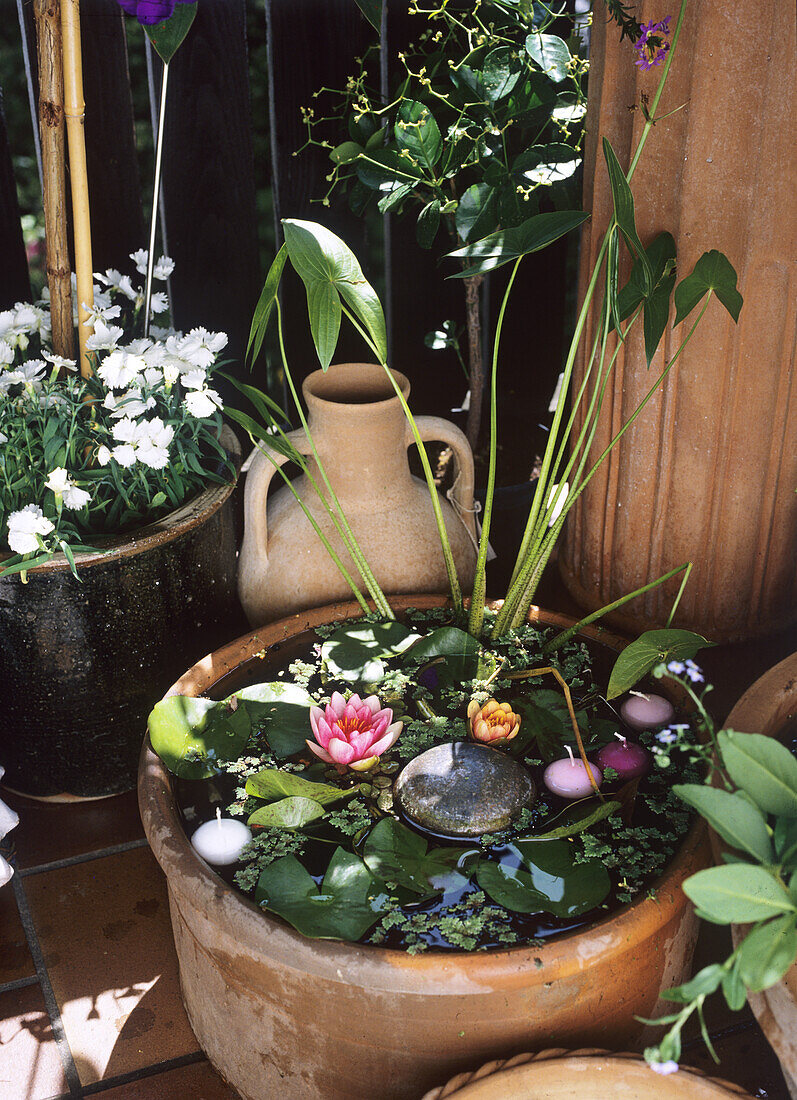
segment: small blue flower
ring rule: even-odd
[[[655,735],[656,736],[656,740],[662,744],[671,744],[678,740],[678,734],[673,729],[665,728]]]
[[[683,662],[673,660],[675,661],[668,662],[667,667],[668,671],[676,675],[681,675],[685,672],[686,668]]]
[[[691,682],[696,683],[702,683],[706,681],[699,666],[693,661],[688,659],[686,662],[686,675]]]

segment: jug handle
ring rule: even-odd
[[[270,450],[268,455],[258,448],[246,476],[244,499],[244,534],[241,556],[256,556],[260,571],[264,571],[268,564],[267,545],[268,537],[266,511],[266,500],[271,480],[279,468],[290,460],[289,456]],[[285,434],[285,439],[302,455],[311,453],[310,444],[302,428]]]
[[[451,447],[456,462],[454,484],[449,492],[451,501],[457,514],[476,544],[478,540],[475,523],[474,494],[474,461],[472,451],[465,434],[454,424],[440,417],[420,415],[415,417],[416,424],[422,440],[439,441]],[[407,423],[406,436],[407,447],[415,443],[410,425]]]

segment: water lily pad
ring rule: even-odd
[[[380,886],[366,865],[356,856],[339,846],[332,857],[320,888],[297,858],[291,855],[285,856],[265,868],[259,878],[255,893],[257,903],[282,917],[301,933],[307,937],[358,941],[378,919],[381,909]]]
[[[291,796],[258,808],[249,817],[247,822],[248,826],[273,827],[292,829],[299,828],[324,816],[326,812],[325,808],[319,802],[307,797]]]
[[[240,707],[232,709],[229,704],[208,699],[175,695],[159,701],[149,715],[148,724],[152,747],[172,773],[187,779],[205,779],[217,774],[219,762],[235,759],[243,752],[251,732],[251,722],[247,711]]]
[[[229,696],[231,702],[234,698],[249,714],[253,725],[262,729],[273,752],[280,758],[289,757],[305,748],[305,740],[312,735],[309,718],[309,708],[315,703],[307,691],[295,683],[276,681],[253,685]]]
[[[373,873],[384,881],[396,883],[417,895],[427,896],[464,887],[469,876],[460,872],[459,866],[461,859],[467,864],[468,849],[449,847],[430,847],[423,838],[393,818],[388,817],[380,821],[369,834],[363,850],[364,861]]]
[[[298,775],[282,771],[276,768],[267,768],[248,778],[245,787],[247,795],[269,802],[290,797],[301,797],[314,800],[324,806],[329,805],[358,793],[358,786],[345,789],[329,784],[310,781]]]
[[[385,667],[381,658],[399,655],[420,637],[399,622],[365,623],[357,621],[340,626],[324,643],[321,652],[323,667],[328,676],[357,683],[378,683],[384,675]]]
[[[438,678],[438,686],[449,686],[462,681],[475,678],[479,675],[481,648],[478,642],[471,636],[458,628],[449,626],[437,629],[419,640],[406,651],[405,663],[421,664],[435,662],[434,668]]]
[[[602,902],[609,892],[611,884],[606,868],[598,861],[574,863],[572,845],[565,840],[550,840],[542,842],[518,841],[512,846],[522,862],[519,868],[484,859],[480,861],[477,872],[477,883],[497,902],[512,910],[526,913],[547,912],[559,917],[574,917],[589,911]]]

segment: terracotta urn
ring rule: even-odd
[[[685,878],[705,865],[708,848],[702,823],[696,822],[651,894],[585,928],[560,936],[547,944],[486,951],[412,954],[360,944],[306,938],[225,884],[197,857],[183,829],[169,774],[147,743],[142,753],[139,776],[139,803],[147,838],[167,880],[183,997],[192,1028],[211,1061],[246,1100],[415,1100],[449,1074],[474,1070],[488,1058],[511,1057],[533,1046],[589,1044],[639,1049],[656,1034],[636,1019],[667,1011],[658,994],[688,977],[698,923],[680,887]],[[304,612],[256,630],[199,662],[174,684],[170,693],[194,695],[228,689],[221,681],[268,648],[324,623],[362,614],[356,602]],[[394,608],[444,606],[442,598],[420,596],[393,601]],[[588,628],[584,635],[599,646],[622,644],[606,632]],[[562,616],[533,609],[532,618],[559,626],[573,624]]]
[[[332,487],[379,584],[385,592],[444,592],[449,586],[427,483],[411,475],[406,451],[414,441],[399,400],[382,366],[349,362],[311,373],[303,384],[309,428]],[[245,529],[239,567],[239,595],[245,611],[253,627],[309,607],[352,596],[349,588],[289,487],[285,486],[266,499],[273,476],[288,459],[258,451],[247,474],[245,497]],[[438,417],[420,416],[416,418],[422,439],[444,442],[454,451],[455,477],[449,501],[440,501],[458,573],[464,587],[472,584],[476,555],[473,491],[473,456],[464,434],[454,425]],[[307,436],[301,428],[288,435],[295,448],[308,458],[308,473],[293,483],[296,491],[357,582],[360,576],[308,478],[312,478],[328,496]],[[411,388],[405,375],[393,372],[406,400]]]
[[[750,687],[732,710],[725,723],[725,728],[741,732],[760,733],[777,736],[785,731],[788,724],[793,723],[797,714],[797,652],[771,669]],[[780,982],[760,993],[748,993],[748,1000],[757,1020],[779,1060],[792,1096],[797,1098],[797,963],[795,963]],[[743,926],[733,926],[732,930],[735,946],[743,939],[747,929]],[[721,858],[722,844],[712,830],[712,843],[717,859]]]
[[[457,1075],[446,1084],[427,1093],[423,1100],[509,1100],[589,1100],[693,1100],[721,1100],[731,1098],[750,1097],[749,1093],[735,1085],[706,1076],[699,1070],[681,1066],[677,1073],[665,1076],[654,1073],[643,1059],[631,1053],[615,1053],[597,1049],[567,1050],[552,1049],[488,1063],[473,1073]]]
[[[3,718],[0,728],[0,759],[6,767],[3,784],[19,794],[57,801],[108,796],[134,788],[143,727],[157,684],[165,689],[182,666],[219,643],[243,622],[235,598],[235,529],[232,497],[234,483],[214,484],[160,520],[104,544],[103,552],[77,555],[78,580],[62,554],[28,571],[26,584],[17,573],[0,578],[0,672]],[[221,439],[238,464],[241,450],[234,435],[227,430]]]

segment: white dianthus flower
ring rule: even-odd
[[[89,336],[86,342],[86,348],[89,350],[107,350],[112,351],[116,349],[118,342],[124,334],[122,328],[117,326],[107,326],[104,321],[98,320],[95,326],[93,335]]]
[[[118,462],[120,466],[127,468],[133,465],[136,461],[136,452],[133,446],[125,443],[114,447],[111,452],[112,457]]]
[[[112,456],[110,449],[106,445],[101,445],[98,450],[97,455],[97,460],[100,466],[106,466],[109,462]]]
[[[222,401],[218,393],[211,389],[205,388],[198,390],[193,390],[185,395],[183,404],[190,414],[197,418],[205,418],[211,416],[217,409],[222,407]]]
[[[18,554],[26,554],[34,552],[40,548],[39,537],[50,533],[55,529],[53,523],[45,517],[41,508],[34,504],[30,504],[18,511],[11,513],[8,519],[8,540],[11,550]]]
[[[58,467],[51,471],[45,484],[47,488],[56,493],[63,493],[72,483],[70,478],[66,469],[62,467]]]
[[[63,494],[63,503],[66,508],[72,510],[78,510],[85,506],[91,499],[89,492],[78,487],[73,483],[66,488]]]

